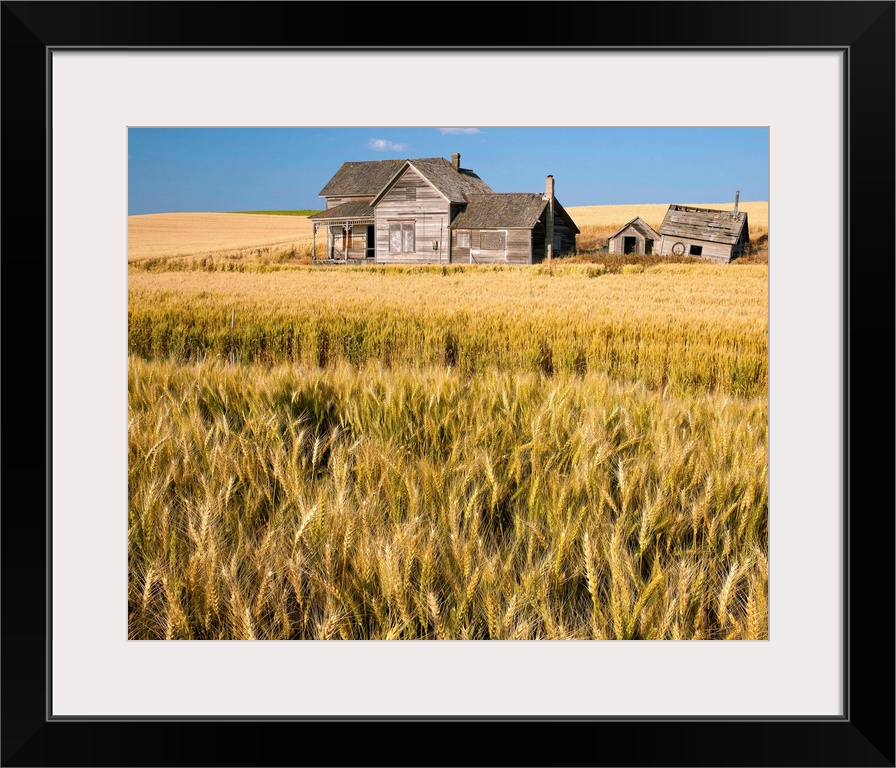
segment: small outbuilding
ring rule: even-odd
[[[611,236],[608,241],[608,254],[626,254],[649,255],[657,253],[661,238],[660,234],[638,216],[626,224]]]
[[[738,196],[736,195],[733,211],[700,208],[682,205],[670,205],[659,231],[661,238],[660,255],[686,255],[710,259],[722,263],[729,263],[734,259],[743,255],[749,243],[749,229],[747,213],[738,211]]]

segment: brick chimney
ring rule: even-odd
[[[554,178],[552,175],[548,175],[546,180],[546,184],[545,199],[550,200],[554,198]]]
[[[452,164],[455,170],[459,172],[460,168],[460,154],[455,152],[456,153],[452,153]]]

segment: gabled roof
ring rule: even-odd
[[[312,221],[323,221],[334,220],[343,221],[349,219],[369,219],[372,221],[374,217],[374,211],[369,202],[363,201],[350,201],[308,217]]]
[[[388,182],[405,161],[399,160],[345,162],[320,192],[319,196],[327,197],[356,196],[375,196]]]
[[[477,175],[468,169],[457,169],[448,161],[443,158],[421,158],[403,161],[401,165],[376,195],[371,204],[375,205],[410,167],[414,169],[451,203],[464,203],[469,195],[479,193],[492,193],[491,188]]]
[[[731,245],[736,244],[743,233],[748,238],[747,212],[738,212],[699,208],[681,205],[670,205],[659,231],[659,234],[701,240]]]
[[[639,217],[635,217],[610,236],[608,239],[613,239],[630,227],[635,229],[648,239],[657,239],[661,236],[652,227]]]

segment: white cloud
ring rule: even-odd
[[[439,128],[440,133],[444,135],[449,134],[476,134],[482,132],[477,128],[463,128],[456,127],[452,128]]]
[[[406,144],[398,143],[385,139],[371,139],[368,143],[368,148],[377,151],[400,151],[406,149],[407,145]]]

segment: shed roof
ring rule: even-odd
[[[687,238],[731,245],[736,244],[743,233],[748,238],[747,212],[738,212],[699,208],[681,205],[670,205],[659,230],[659,234]]]
[[[369,201],[350,201],[310,216],[308,218],[312,221],[318,222],[331,220],[342,221],[349,219],[368,219],[373,221],[374,217],[374,212]]]
[[[618,236],[623,232],[630,227],[635,229],[648,239],[658,239],[661,235],[642,219],[639,217],[635,217],[607,238],[612,239]]]
[[[344,162],[336,173],[319,193],[322,197],[345,196],[375,196],[388,182],[405,161],[394,160]]]
[[[413,168],[420,174],[451,203],[465,203],[470,195],[478,193],[492,193],[491,189],[479,176],[469,169],[455,169],[452,163],[441,157],[435,158],[420,158],[403,161],[401,165],[378,193],[371,203],[376,204],[409,168]]]

